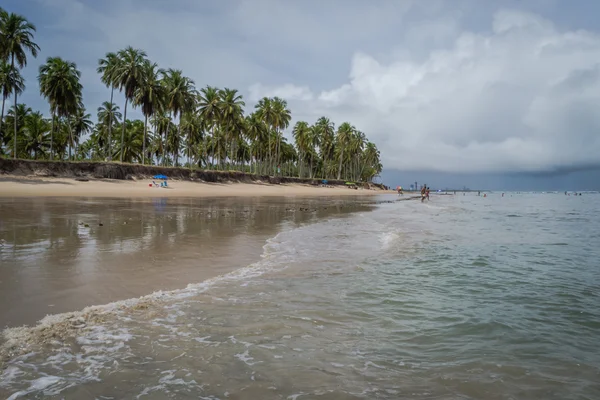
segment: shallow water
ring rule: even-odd
[[[309,223],[284,222],[264,245],[261,260],[222,276],[183,289],[47,319],[35,329],[14,329],[5,332],[7,356],[0,382],[1,398],[120,398],[161,399],[374,399],[600,399],[600,297],[599,244],[600,234],[600,196],[591,194],[575,198],[556,194],[492,194],[486,198],[474,196],[435,196],[430,203],[394,202],[348,214],[329,215]]]
[[[275,235],[284,224],[301,224],[336,213],[348,213],[356,201],[282,198],[190,199],[113,199],[45,198],[19,198],[15,199],[0,199],[0,306],[0,327],[33,324],[45,315],[78,310],[94,304],[105,304],[151,293],[156,290],[172,290],[232,271],[259,259],[265,240]]]

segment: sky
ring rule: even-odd
[[[28,87],[21,99],[33,108],[48,112],[48,104],[40,97],[36,78],[39,65],[52,55],[75,61],[81,71],[85,105],[94,116],[96,108],[110,96],[96,72],[98,58],[129,45],[142,49],[163,68],[178,68],[195,81],[198,88],[208,85],[238,89],[244,95],[248,112],[262,96],[280,96],[287,100],[293,115],[292,125],[301,119],[312,123],[324,114],[338,125],[348,120],[380,148],[385,180],[395,186],[413,176],[431,176],[448,182],[463,179],[468,187],[484,177],[489,187],[529,183],[533,186],[547,179],[600,187],[600,113],[596,112],[600,102],[600,2],[592,0],[425,0],[230,0],[226,1],[180,0],[3,0],[4,9],[24,15],[37,26],[36,40],[42,49],[37,59],[31,59],[24,72]],[[132,111],[132,117],[141,117],[139,111]]]

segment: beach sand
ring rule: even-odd
[[[299,197],[375,195],[380,194],[393,193],[376,189],[372,190],[362,189],[355,190],[343,187],[328,188],[297,184],[285,184],[277,185],[265,183],[250,184],[246,183],[212,183],[168,180],[168,188],[148,187],[152,180],[125,181],[104,179],[83,182],[68,178],[53,178],[29,176],[20,176],[2,175],[0,179],[0,197],[29,197],[33,196],[50,197],[96,197],[113,198],[146,197],[150,198],[165,197],[233,197],[294,196]]]

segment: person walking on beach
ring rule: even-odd
[[[430,189],[428,186],[426,189],[426,197],[429,202]]]
[[[426,186],[424,186],[426,185],[422,186],[421,191],[421,202],[424,202],[426,194]]]

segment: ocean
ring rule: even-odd
[[[485,197],[460,193],[456,195],[432,195],[430,202],[402,201],[395,195],[383,196],[376,201],[356,200],[355,206],[338,203],[320,217],[313,202],[310,210],[279,204],[280,215],[269,234],[262,230],[262,253],[255,259],[237,254],[237,267],[203,281],[189,280],[187,287],[89,308],[79,312],[47,316],[39,326],[5,329],[0,377],[0,398],[17,399],[322,399],[600,399],[600,195],[589,193],[577,196],[551,193],[490,193]],[[175,245],[185,237],[186,265],[193,262],[193,242],[202,240],[193,230],[175,229],[169,240]],[[5,238],[2,260],[18,265],[15,247]],[[170,262],[168,274],[175,274],[178,257],[176,251],[163,262]],[[297,214],[312,215],[299,221],[289,216]],[[225,250],[236,253],[235,240]],[[257,202],[247,209],[266,207]],[[193,205],[177,205],[179,212]]]

